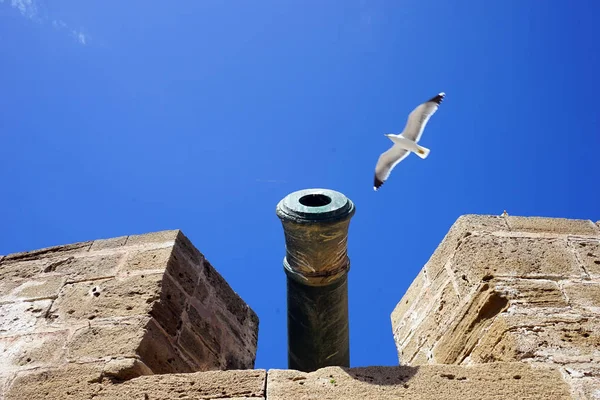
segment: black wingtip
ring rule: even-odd
[[[429,102],[433,102],[439,105],[440,105],[442,101],[443,101],[445,97],[445,93],[443,92],[442,92],[437,95],[429,100],[427,101]]]
[[[374,190],[376,191],[382,186],[384,182],[380,180],[376,177],[374,179]]]

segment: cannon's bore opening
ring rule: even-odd
[[[303,205],[309,207],[319,207],[327,205],[331,202],[331,197],[321,194],[310,194],[300,197],[299,202]]]

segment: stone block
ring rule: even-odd
[[[184,319],[185,323],[192,331],[196,335],[202,338],[206,345],[212,352],[217,354],[221,353],[221,342],[226,334],[223,330],[223,322],[217,319],[216,314],[197,300],[192,300],[186,310]]]
[[[165,230],[163,231],[153,232],[144,234],[134,235],[130,235],[127,240],[126,243],[127,246],[136,245],[158,243],[172,242],[176,240],[180,230]]]
[[[600,378],[590,377],[583,377],[579,378],[571,379],[570,378],[569,383],[572,389],[573,398],[577,400],[596,400],[600,398]]]
[[[424,361],[429,359],[431,351],[435,344],[454,321],[455,315],[459,310],[460,301],[451,282],[448,282],[432,299],[427,309],[420,310],[406,319],[411,322],[404,325],[399,325],[397,330],[394,331],[394,337],[399,345],[399,358],[401,364],[405,364],[416,365],[416,360],[420,354],[424,357],[418,358]]]
[[[248,322],[250,325],[258,323],[258,319],[256,315],[245,302],[243,302],[239,296],[209,262],[205,260],[204,265],[204,272],[207,282],[210,287],[214,288],[216,296],[220,299],[222,303],[233,318],[237,319],[240,325],[244,325]]]
[[[10,262],[8,261],[0,263],[0,283],[20,279],[29,279],[40,274],[45,267],[51,262],[47,259],[40,259],[42,260],[19,261]]]
[[[37,372],[21,373],[6,393],[6,400],[64,399],[81,400],[93,399],[110,400],[142,400],[221,399],[225,400],[242,399],[265,400],[265,390],[266,370],[204,372],[184,374],[151,375],[141,376],[125,381],[112,382],[102,369],[102,364],[81,365],[77,364],[69,364],[66,368]]]
[[[66,282],[66,278],[62,276],[48,276],[27,280],[21,280],[16,282],[18,285],[14,287],[9,295],[3,298],[4,300],[15,301],[31,301],[57,298],[60,291]]]
[[[420,299],[423,292],[429,284],[425,275],[424,271],[421,271],[413,281],[406,292],[398,303],[391,314],[391,321],[394,332],[410,308],[412,304]]]
[[[10,383],[14,378],[14,373],[8,373],[4,374],[0,373],[0,399],[5,399],[5,392],[8,387]],[[0,260],[1,262],[1,257]]]
[[[456,277],[461,277],[465,275],[464,281],[468,284],[465,290],[469,290],[483,281],[496,277],[508,277],[506,276],[533,278],[562,279],[569,277],[580,278],[583,272],[579,267],[574,255],[568,246],[566,240],[558,239],[511,237],[500,237],[488,235],[471,235],[465,239],[456,251],[451,265],[451,269]]]
[[[215,312],[223,331],[221,346],[221,356],[225,358],[225,364],[230,368],[238,369],[253,368],[255,359],[257,344],[257,336],[258,318],[252,315],[243,326],[234,322],[229,316],[224,314],[217,309]]]
[[[112,384],[108,389],[107,399],[116,400],[141,399],[160,399],[169,400],[192,399],[251,399],[256,400],[265,399],[265,392],[266,370],[236,370],[234,371],[216,371],[200,372],[189,374],[177,374],[144,376],[125,382],[118,386]]]
[[[570,305],[584,312],[600,315],[600,283],[580,282],[571,282],[563,284],[563,289],[568,297]],[[600,317],[598,317],[599,321]]]
[[[551,399],[571,399],[569,387],[557,369],[548,367],[535,367],[520,363],[492,363],[483,365],[463,366],[441,365],[428,365],[417,367],[373,367],[351,368],[329,367],[309,373],[305,373],[293,370],[269,370],[267,378],[267,400],[294,400],[315,399],[323,400],[354,399],[397,399],[460,399],[464,400],[488,398],[517,399],[537,399],[541,397]]]
[[[168,334],[162,330],[154,320],[151,320],[146,327],[146,331],[138,349],[139,358],[156,374],[182,373],[193,372],[200,367],[182,356],[181,351],[171,340]]]
[[[21,367],[32,368],[38,368],[44,366],[50,366],[54,364],[60,364],[63,354],[63,349],[68,335],[68,331],[55,331],[20,335],[16,336],[0,337],[0,356],[2,359],[2,364],[0,364],[0,374],[8,371],[17,370]]]
[[[188,301],[188,297],[180,286],[174,280],[169,274],[164,274],[160,289],[160,296],[159,301],[154,301],[152,309],[150,313],[161,327],[170,335],[175,337],[182,324],[182,315]]]
[[[600,361],[600,351],[596,350],[600,347],[600,321],[570,313],[541,313],[537,310],[532,310],[524,314],[501,314],[496,318],[470,355],[470,362],[518,361],[553,362],[561,365],[576,362]]]
[[[97,255],[82,257],[72,257],[58,261],[47,266],[43,272],[48,273],[61,274],[67,276],[67,283],[102,279],[115,276],[120,261],[124,254],[120,253],[106,255]]]
[[[9,261],[27,261],[50,257],[63,257],[79,253],[83,253],[88,251],[92,244],[91,240],[86,242],[82,242],[71,244],[49,247],[31,251],[10,254],[5,256],[2,263]]]
[[[66,323],[71,320],[87,320],[128,317],[138,315],[145,315],[149,313],[154,303],[161,295],[162,274],[149,274],[135,276],[94,281],[79,282],[65,285],[58,298],[54,303],[51,309],[51,317],[58,323]]]
[[[576,241],[572,240],[570,243],[590,278],[597,280],[600,280],[600,240],[590,240],[584,241],[580,240]]]
[[[4,336],[19,335],[35,332],[36,327],[45,323],[45,317],[49,310],[52,303],[52,300],[42,300],[38,301],[0,304],[0,337]]]
[[[600,233],[598,229],[591,220],[584,220],[560,218],[530,217],[512,216],[507,216],[506,220],[511,231],[520,232],[544,233],[577,235],[595,235]]]
[[[253,368],[257,342],[258,318],[180,231],[165,231],[146,235],[109,239],[25,253],[5,259],[0,266],[0,340],[14,344],[38,334],[37,342],[43,343],[42,336],[61,330],[64,341],[59,347],[65,351],[56,362],[92,363],[114,359],[104,372],[116,380],[129,379],[138,374],[192,372],[202,370],[233,368]],[[49,354],[17,356],[11,358],[5,357],[5,363],[0,362],[0,374],[3,367],[13,370],[48,367]],[[47,351],[53,354],[54,348],[48,343]]]
[[[153,373],[141,360],[134,358],[121,358],[117,359],[112,359],[105,364],[102,375],[116,381],[125,381],[144,375],[153,375]]]
[[[173,277],[189,296],[194,296],[197,284],[200,279],[201,271],[201,267],[192,264],[175,249],[166,264],[168,273]],[[219,291],[220,287],[215,287],[215,291]]]
[[[221,365],[218,354],[216,353],[204,343],[203,338],[197,335],[187,327],[183,327],[178,339],[178,345],[194,363],[194,371],[203,371],[225,369],[225,365]]]
[[[510,301],[511,306],[517,306],[521,309],[526,308],[565,308],[569,306],[566,298],[556,282],[551,280],[541,279],[524,279],[508,277],[509,278],[498,278],[488,281],[491,286]]]
[[[159,248],[149,249],[130,251],[127,255],[123,264],[119,271],[121,275],[139,274],[163,271],[167,268],[167,263],[171,257],[172,247]]]
[[[122,236],[118,237],[106,239],[102,239],[94,240],[92,246],[90,247],[90,251],[96,251],[101,250],[112,249],[124,246],[127,241],[128,236]]]
[[[508,299],[487,284],[482,284],[473,296],[461,309],[455,316],[452,325],[449,329],[445,330],[443,335],[433,350],[433,359],[438,363],[446,364],[461,363],[467,358],[473,349],[480,340],[496,316],[508,308],[509,304]]]
[[[26,400],[49,399],[67,399],[80,400],[96,398],[102,398],[97,396],[102,395],[103,389],[101,383],[104,363],[99,363],[83,364],[71,363],[60,368],[41,370],[33,370],[20,372],[7,390],[5,390],[5,400]]]
[[[455,251],[461,244],[463,240],[471,235],[475,232],[483,232],[487,233],[498,232],[507,232],[509,229],[503,217],[493,216],[469,215],[463,215],[454,223],[424,267],[425,273],[430,281],[435,280],[439,273],[444,269],[444,265],[450,260]]]
[[[143,338],[145,329],[148,323],[148,318],[131,318],[126,320],[105,321],[96,323],[95,321],[91,321],[88,326],[78,329],[70,339],[67,345],[67,356],[70,361],[87,362],[91,362],[110,357],[136,357]]]

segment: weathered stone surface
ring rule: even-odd
[[[508,299],[487,284],[483,284],[475,294],[471,300],[456,317],[453,322],[450,329],[444,331],[444,335],[435,346],[433,358],[436,362],[445,364],[460,363],[465,359],[480,340],[486,330],[492,322],[495,317],[507,309],[509,305]]]
[[[561,239],[500,237],[488,235],[471,235],[463,241],[454,254],[451,269],[456,277],[465,277],[461,295],[465,295],[475,286],[482,282],[498,276],[508,276],[534,278],[563,279],[568,277],[580,278],[583,272],[580,268],[573,253],[568,247],[566,241]]]
[[[564,308],[569,306],[567,299],[561,290],[558,283],[555,281],[544,279],[522,279],[509,277],[507,278],[497,278],[489,281],[489,284],[493,286],[495,290],[511,301],[510,304],[523,309],[538,307]]]
[[[160,377],[134,384],[136,377],[199,371],[253,368],[257,343],[258,318],[180,231],[165,231],[151,234],[100,240],[10,255],[0,262],[0,399],[80,399],[221,398],[225,399],[264,398],[265,371],[251,371],[196,378],[192,375]]]
[[[90,248],[90,252],[91,251],[110,249],[117,248],[125,245],[126,241],[127,243],[128,236],[123,236],[119,237],[105,239],[101,239],[95,240]]]
[[[600,280],[600,238],[599,240],[575,241],[571,241],[572,247],[588,275],[593,279]]]
[[[153,302],[159,298],[161,291],[162,274],[150,274],[140,276],[81,282],[66,285],[58,298],[54,303],[51,310],[51,316],[57,323],[64,323],[70,320],[92,320],[96,319],[125,317],[148,314],[152,308]]]
[[[97,362],[112,357],[121,360],[134,360],[148,370],[125,365],[126,361],[113,361],[107,372],[120,379],[143,373],[170,373],[237,368],[242,369],[253,368],[257,344],[258,318],[203,256],[179,230],[174,230],[67,245],[7,256],[0,265],[0,338],[8,337],[1,342],[15,344],[10,357],[0,361],[0,369],[20,370],[68,361]],[[47,345],[48,354],[35,355],[38,344],[51,337],[58,331],[62,332],[61,352],[54,353],[54,347]],[[24,348],[17,351],[16,344]]]
[[[103,376],[121,381],[129,380],[142,375],[153,375],[152,370],[146,366],[143,362],[135,358],[121,358],[119,359],[112,359],[105,364],[103,371]]]
[[[559,218],[531,217],[510,216],[506,217],[508,225],[512,231],[541,233],[539,232],[558,234],[581,235],[595,235],[600,233],[598,229],[591,220],[583,220]]]
[[[600,283],[580,282],[570,282],[563,285],[563,289],[568,297],[569,298],[569,302],[572,306],[582,310],[584,312],[589,312],[593,314],[600,315]]]
[[[45,370],[41,372],[36,370],[20,372],[7,390],[5,390],[5,400],[12,400],[71,399],[76,400],[91,399],[98,395],[102,392],[103,388],[101,384],[104,363],[80,364],[71,363],[60,368]]]
[[[503,229],[499,224],[500,218],[482,217],[475,219],[459,219],[395,309],[391,316],[400,362],[414,366],[439,363],[471,365],[504,362],[538,363],[559,368],[577,398],[589,398],[592,389],[600,376],[600,305],[600,232],[591,221],[537,218],[506,217],[509,229]],[[449,287],[455,288],[458,298],[449,297]],[[474,225],[465,227],[470,220]]]
[[[91,399],[111,400],[152,399],[169,400],[192,399],[264,399],[266,371],[260,370],[205,372],[197,373],[141,376],[124,382],[112,382],[103,370],[101,364],[79,365],[71,364],[64,368],[39,372],[21,373],[7,392],[5,400],[70,399],[76,400]]]
[[[571,399],[569,389],[558,370],[547,367],[534,367],[521,363],[493,363],[484,365],[464,366],[440,365],[386,367],[347,368],[329,367],[308,373],[291,370],[269,370],[267,380],[267,400],[337,399],[417,399],[421,400],[436,399],[539,399],[541,394],[548,399]]]
[[[178,338],[178,344],[189,358],[193,360],[195,371],[205,371],[213,369],[212,366],[217,365],[221,365],[218,355],[211,350],[204,342],[201,336],[195,335],[191,330],[184,326]]]
[[[391,315],[392,326],[396,327],[397,326],[402,323],[402,320],[404,316],[408,311],[411,305],[415,303],[410,301],[420,296],[423,291],[424,291],[426,286],[429,286],[429,282],[423,270],[416,277],[408,288],[401,301],[397,303]]]
[[[76,282],[100,279],[115,276],[120,261],[125,254],[119,253],[106,255],[96,255],[87,257],[71,257],[60,261],[47,267],[43,272],[52,272],[66,275],[68,278],[67,282]]]
[[[407,343],[406,347],[401,347],[399,354],[399,358],[403,364],[409,363],[413,365],[419,364],[425,362],[430,357],[431,349],[440,338],[444,331],[438,328],[449,326],[454,319],[457,312],[459,312],[459,299],[452,284],[449,281],[439,292],[436,297],[431,298],[430,308],[427,312],[428,319],[424,321],[420,317],[418,311],[404,321],[408,322],[404,325],[400,324],[394,334],[397,343]]]
[[[158,374],[177,373],[192,372],[200,370],[201,366],[196,364],[188,358],[184,358],[182,349],[175,345],[173,340],[167,335],[153,319],[147,325],[145,334],[138,348],[138,353],[140,358],[154,373]],[[219,369],[219,365],[213,365],[213,369]]]
[[[153,232],[149,233],[136,235],[130,235],[127,240],[126,243],[127,246],[143,244],[171,242],[176,240],[180,230],[167,230],[163,231]]]
[[[167,272],[176,279],[179,284],[189,296],[193,296],[198,282],[203,271],[203,265],[198,265],[191,263],[176,250],[175,250],[168,260],[167,268]]]
[[[81,328],[75,332],[67,345],[67,356],[70,361],[90,362],[107,357],[134,357],[137,355],[144,333],[145,328],[148,323],[148,318],[129,318],[131,319],[118,320],[118,322],[104,321],[91,321],[87,327]]]
[[[476,363],[498,361],[526,361],[549,362],[561,365],[594,361],[600,361],[600,353],[597,349],[600,344],[600,324],[586,317],[566,313],[562,314],[532,314],[504,314],[495,319],[476,347],[472,350],[469,361]]]
[[[41,259],[39,260],[7,262],[3,262],[0,265],[0,283],[10,281],[21,278],[26,279],[31,278],[39,274],[50,262],[48,259]]]
[[[600,378],[582,377],[568,381],[571,385],[573,394],[575,399],[590,400],[595,400],[600,399]]]
[[[145,273],[164,271],[171,256],[172,251],[172,247],[163,247],[160,248],[137,250],[132,251],[127,254],[125,261],[119,272],[126,275],[133,273]]]
[[[30,368],[44,366],[50,366],[54,364],[59,364],[63,358],[64,348],[69,331],[57,331],[55,332],[48,332],[28,334],[16,336],[0,337],[0,356],[2,360],[2,364],[0,364],[0,374],[24,367]]]
[[[74,255],[72,254],[87,252],[92,244],[92,241],[82,242],[58,246],[49,247],[31,251],[8,254],[2,261],[4,263],[10,261],[25,261],[51,257],[62,257],[66,255]]]
[[[221,343],[226,332],[223,332],[223,323],[217,319],[216,315],[210,312],[208,308],[200,302],[192,300],[186,310],[184,319],[185,323],[197,336],[202,337],[205,344],[214,353],[219,354],[221,351]]]
[[[433,281],[444,268],[444,266],[450,259],[457,247],[461,244],[463,239],[471,235],[475,232],[484,232],[488,233],[495,232],[503,232],[510,231],[504,217],[472,215],[463,215],[451,226],[449,232],[447,233],[438,247],[425,265],[424,270],[428,278]]]
[[[188,297],[183,290],[169,274],[164,274],[160,287],[160,300],[153,303],[153,307],[150,313],[161,327],[171,336],[175,336],[182,325],[182,315],[188,301]],[[147,302],[149,304],[150,297]]]
[[[17,301],[31,301],[49,299],[55,299],[64,285],[66,281],[65,277],[61,276],[49,276],[42,278],[16,281],[18,284],[11,292],[8,296],[4,297],[4,300]]]
[[[37,326],[46,321],[45,317],[52,303],[52,300],[42,300],[38,301],[0,304],[0,336],[22,335],[30,333],[35,331]]]

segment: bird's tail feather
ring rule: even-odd
[[[423,159],[427,158],[430,152],[430,149],[427,148],[419,145],[416,145],[417,147],[415,154],[421,158],[422,159]]]

